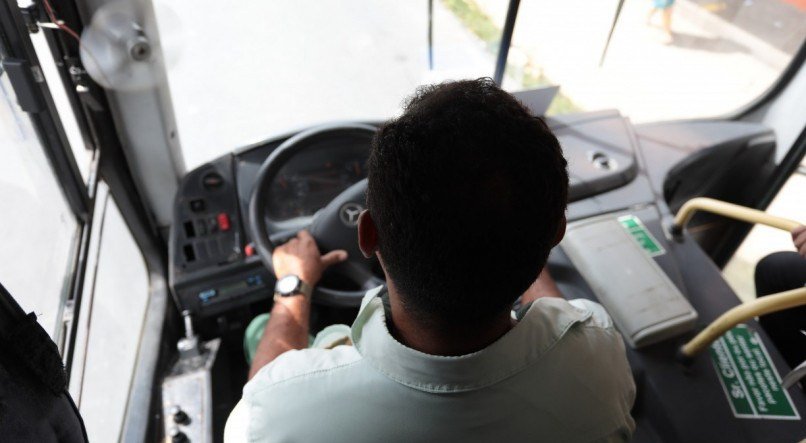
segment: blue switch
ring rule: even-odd
[[[208,302],[217,295],[217,290],[215,289],[209,289],[202,291],[198,294],[198,298],[200,299],[203,304]]]

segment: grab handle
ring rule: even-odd
[[[784,218],[771,215],[759,210],[754,209],[705,197],[698,197],[687,201],[680,209],[675,217],[671,230],[673,236],[678,237],[681,235],[685,226],[696,212],[701,211],[709,212],[749,223],[761,224],[784,230],[790,232],[802,224],[798,222]]]
[[[679,358],[685,363],[690,362],[693,357],[703,350],[733,327],[752,318],[800,306],[806,305],[806,287],[803,287],[766,296],[744,303],[729,310],[712,322],[698,334],[679,349]]]

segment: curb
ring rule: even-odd
[[[686,19],[706,30],[713,32],[747,48],[752,55],[756,58],[777,71],[781,71],[790,63],[792,56],[778,49],[727,21],[705,10],[696,4],[688,0],[678,0],[676,7],[676,13],[680,13]]]

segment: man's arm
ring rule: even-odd
[[[308,344],[310,301],[307,296],[301,294],[288,297],[277,297],[263,335],[257,347],[249,372],[249,380],[264,366],[286,351],[306,348]],[[307,231],[301,231],[297,236],[285,244],[275,248],[272,259],[275,275],[279,278],[288,275],[295,275],[312,288],[318,283],[324,270],[331,265],[344,261],[347,257],[346,251],[337,250],[321,255],[313,238]]]

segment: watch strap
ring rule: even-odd
[[[310,285],[308,284],[304,281],[300,279],[300,283],[298,287],[298,293],[304,295],[307,299],[311,299],[313,291],[314,288]]]

